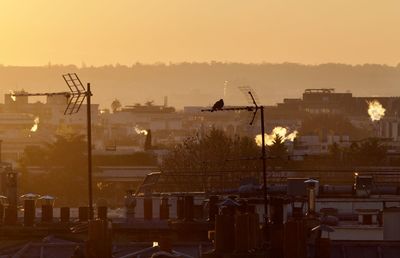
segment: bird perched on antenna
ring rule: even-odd
[[[215,111],[222,110],[223,106],[224,106],[224,102],[223,99],[221,99],[215,103],[212,108],[211,112]]]

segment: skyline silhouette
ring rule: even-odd
[[[256,90],[263,105],[275,105],[282,102],[284,98],[299,98],[306,88],[335,88],[337,92],[352,92],[354,96],[399,96],[398,85],[400,78],[400,66],[390,66],[369,64],[356,66],[340,64],[306,65],[286,63],[282,64],[247,64],[214,62],[212,63],[186,63],[145,65],[141,64],[135,64],[131,66],[114,65],[80,68],[70,65],[56,65],[36,67],[22,67],[0,66],[0,75],[2,79],[1,96],[12,90],[19,90],[23,89],[29,92],[42,92],[65,91],[65,86],[60,74],[72,72],[78,72],[84,83],[91,82],[93,90],[93,103],[100,104],[101,108],[111,109],[111,103],[116,99],[120,100],[122,106],[153,101],[158,105],[164,104],[164,97],[168,96],[168,105],[181,109],[185,106],[212,106],[215,100],[223,98],[226,105],[243,105],[247,103],[245,98],[237,87],[247,85]],[[30,98],[31,102],[44,99]],[[0,102],[4,102],[3,96]]]

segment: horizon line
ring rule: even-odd
[[[75,64],[62,64],[54,63],[54,64],[50,61],[46,64],[39,65],[39,64],[32,65],[0,64],[0,68],[13,68],[17,67],[22,68],[31,68],[72,67],[76,69],[81,69],[102,68],[107,67],[112,68],[142,66],[166,66],[191,65],[215,65],[219,64],[228,65],[253,65],[257,66],[268,65],[290,65],[307,66],[314,67],[326,65],[340,65],[353,67],[366,66],[381,66],[393,68],[400,68],[400,61],[395,65],[384,63],[358,63],[330,62],[317,63],[311,64],[312,63],[290,62],[269,62],[265,61],[259,62],[248,62],[226,61],[220,61],[213,60],[209,61],[192,61],[170,62],[172,61],[164,62],[137,62],[130,64],[122,64],[118,62],[98,65],[87,64],[83,61],[81,65]]]

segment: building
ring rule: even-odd
[[[15,165],[21,156],[27,146],[37,145],[39,146],[51,141],[54,135],[60,131],[60,128],[67,127],[76,133],[85,134],[87,125],[86,110],[86,104],[82,105],[81,109],[78,113],[71,115],[63,115],[67,105],[67,98],[64,96],[48,96],[45,103],[40,102],[30,103],[28,96],[13,96],[10,94],[4,94],[4,104],[0,104],[0,139],[3,143],[3,159]],[[95,129],[99,119],[99,104],[91,104],[92,118],[92,123]],[[17,93],[27,93],[24,90]],[[96,130],[94,130],[94,137],[96,137]]]

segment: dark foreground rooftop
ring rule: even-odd
[[[391,242],[389,241],[334,241],[332,246],[331,253],[331,258],[396,258],[400,257],[400,242],[396,241]]]

